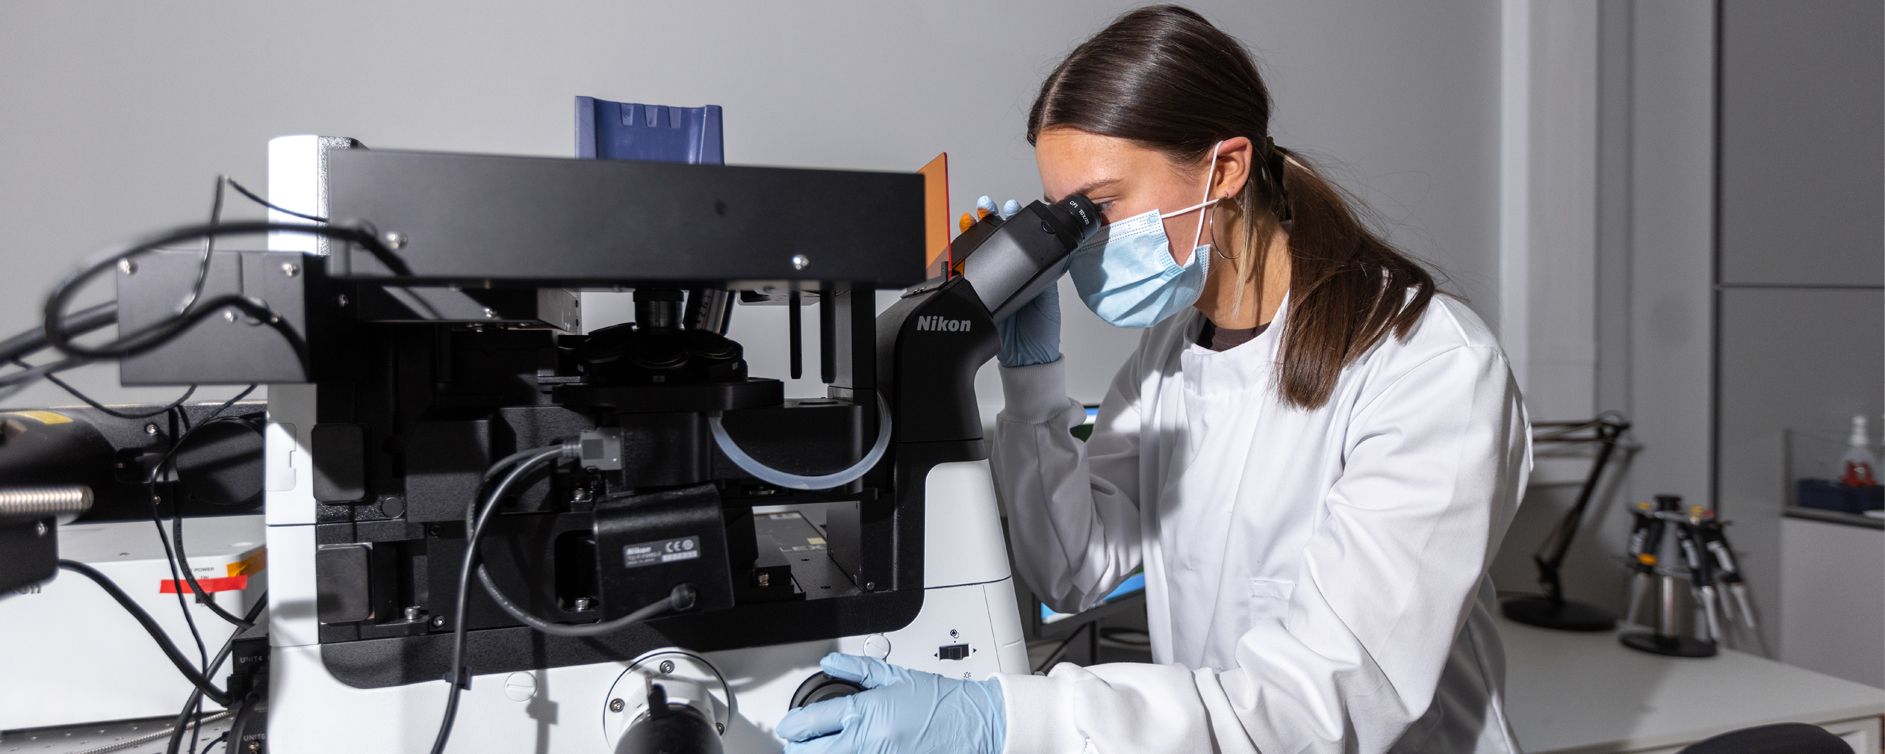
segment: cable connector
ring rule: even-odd
[[[617,471],[622,469],[623,441],[622,431],[618,428],[601,428],[581,431],[576,440],[564,443],[564,457],[578,461],[581,466],[592,471]]]

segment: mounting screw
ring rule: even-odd
[[[724,724],[716,722],[715,725],[717,735],[718,734],[724,734],[724,730],[725,728]]]
[[[804,270],[809,266],[810,262],[809,258],[802,254],[796,254],[789,259],[795,270]]]
[[[770,587],[770,572],[762,572],[758,574],[757,579],[758,586],[763,587]]]
[[[876,585],[874,581],[867,581],[864,586],[866,591],[873,591],[876,589]]]
[[[592,610],[594,602],[592,598],[584,596],[575,598],[573,602],[573,610],[577,612],[586,612]]]
[[[675,663],[670,660],[663,660],[659,666],[659,672],[664,675],[672,673],[675,669]]]
[[[621,698],[611,699],[609,706],[610,711],[614,713],[621,713],[625,708],[625,703]]]
[[[337,295],[337,305],[340,307],[346,307],[350,304],[350,300],[348,296],[344,294]]]
[[[497,314],[490,308],[485,308],[482,310],[483,316],[487,319],[493,319],[497,317]]]
[[[404,234],[396,231],[387,231],[382,237],[384,243],[391,249],[396,250],[403,249],[407,243],[407,239]]]
[[[119,271],[126,275],[136,274],[137,266],[131,259],[120,259],[117,265]]]
[[[409,622],[419,622],[424,613],[422,606],[413,605],[404,608],[404,617]]]
[[[154,423],[147,423],[144,427],[144,434],[153,436],[159,433],[159,427]]]
[[[442,628],[445,624],[445,618],[441,615],[439,616],[435,616],[431,621],[431,625],[435,628]]]
[[[281,267],[283,274],[287,277],[294,278],[299,272],[298,266],[291,262],[284,262]]]
[[[237,321],[237,314],[231,309],[225,309],[223,312],[222,317],[226,322],[233,323]]]
[[[43,520],[35,523],[35,536],[42,537],[46,536],[49,530]]]
[[[949,632],[950,637],[953,639],[959,638],[959,631],[955,629],[951,629]]]
[[[245,750],[251,754],[255,754],[261,751],[261,742],[252,740],[246,745]]]

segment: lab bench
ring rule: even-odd
[[[1728,731],[1777,722],[1805,722],[1823,727],[1865,754],[1880,751],[1880,716],[1885,713],[1885,691],[1733,650],[1724,650],[1716,657],[1699,659],[1658,656],[1630,650],[1618,643],[1616,632],[1572,633],[1538,628],[1500,619],[1498,625],[1506,653],[1506,700],[1508,717],[1525,751],[1535,754],[1673,754],[1688,745]]]

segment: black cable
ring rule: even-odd
[[[95,582],[144,628],[148,634],[182,675],[196,687],[198,692],[219,704],[228,705],[230,700],[226,692],[218,688],[203,674],[197,672],[152,617],[107,577],[90,566],[79,562],[61,559],[57,564],[59,568],[76,573]]]
[[[0,401],[3,401],[31,386],[33,382],[50,374],[89,363],[86,359],[69,358],[36,366],[29,369],[0,377]]]
[[[446,679],[450,686],[447,703],[431,750],[432,754],[442,754],[452,730],[461,691],[470,684],[465,668],[466,613],[468,608],[471,572],[477,558],[479,542],[491,517],[498,507],[497,503],[515,482],[542,464],[552,462],[560,458],[564,452],[561,446],[538,451],[506,474],[489,495],[490,500],[476,518],[476,522],[469,531],[467,547],[457,582],[458,591],[453,620],[453,649]]]
[[[117,323],[117,302],[114,300],[95,305],[75,312],[68,316],[64,329],[77,336]],[[0,360],[11,361],[45,348],[47,344],[44,327],[40,325],[10,337],[0,343]]]
[[[182,712],[174,723],[170,739],[166,749],[166,754],[177,754],[181,746],[182,728],[200,708],[203,692],[196,688],[187,699]],[[213,676],[220,668],[232,651],[235,643],[244,631],[239,628],[233,631],[214,659],[208,664],[205,676]],[[245,615],[245,620],[253,624],[268,604],[268,592],[264,591],[258,597],[256,601]],[[229,702],[218,702],[227,707],[243,700],[233,700]],[[196,719],[200,726],[200,715]],[[190,748],[194,750],[194,740]]]
[[[222,742],[227,739],[228,731],[225,731],[205,745],[199,754],[207,754],[217,744]]]
[[[317,236],[359,245],[399,276],[409,271],[369,228],[360,227],[257,221],[189,226],[158,232],[131,243],[93,256],[59,281],[47,295],[42,312],[47,344],[69,356],[93,359],[122,358],[139,354],[169,342],[200,320],[226,307],[237,309],[255,319],[274,325],[280,321],[263,301],[250,297],[230,294],[213,297],[175,315],[100,346],[87,346],[75,343],[76,334],[64,329],[65,309],[79,286],[125,259],[179,243],[211,237],[252,235],[275,232]]]
[[[156,483],[177,452],[192,434],[203,427],[219,421],[241,421],[238,417],[223,416],[224,412],[254,391],[258,385],[251,384],[210,412],[202,421],[191,427],[174,441],[153,467],[145,482],[152,499],[151,511],[153,523],[157,526],[158,536],[171,563],[173,580],[180,580],[187,585],[195,601],[223,620],[241,628],[247,628],[252,625],[225,610],[206,595],[188,565],[182,534],[182,519],[179,500],[173,500],[172,534],[167,539],[157,509]],[[194,626],[186,605],[185,620]],[[182,602],[182,590],[178,589],[178,598]]]
[[[290,216],[315,222],[324,223],[329,222],[328,218],[315,215],[298,212],[281,207],[266,200],[251,191],[235,180],[225,177],[224,180],[241,195],[262,206]]]
[[[481,507],[474,504],[475,520],[470,522],[466,552],[457,583],[458,592],[453,621],[453,656],[446,680],[451,684],[446,707],[432,750],[432,754],[442,754],[453,724],[461,691],[469,686],[469,677],[465,668],[466,615],[469,601],[470,576],[474,567],[483,572],[477,562],[480,543],[488,525],[512,486],[535,470],[540,465],[562,459],[571,449],[569,445],[559,445],[522,451],[500,460],[485,473],[487,481],[498,471],[522,458],[522,462],[504,476]],[[673,587],[668,598],[642,607],[610,623],[610,630],[618,630],[624,626],[645,621],[670,611],[691,606],[696,598],[693,585],[684,584]],[[586,624],[582,626],[551,624],[554,629],[592,629],[603,624]],[[551,630],[551,635],[570,635]]]
[[[205,236],[197,271],[190,293],[178,307],[178,314],[186,314],[200,298],[207,282],[215,245],[215,233]],[[211,212],[208,225],[214,227],[220,224],[223,201],[223,187],[226,180],[224,176],[218,175],[214,186]]]
[[[176,588],[173,593],[187,628],[198,651],[199,667],[208,668],[209,660],[200,630],[196,624],[188,603],[183,594],[183,583],[179,577],[178,563],[173,553],[169,542],[164,536],[162,523],[158,516],[158,499],[155,494],[154,486],[150,486],[151,498],[151,518],[166,556],[166,561],[172,578],[170,583]]]
[[[183,394],[164,406],[147,412],[139,413],[122,412],[105,405],[89,396],[70,384],[48,372],[44,378],[92,408],[108,415],[122,419],[133,420],[152,418],[166,414],[179,407],[191,397],[197,388],[196,384],[189,386]],[[14,358],[12,362],[22,367],[30,369],[31,365]]]
[[[697,595],[693,586],[688,584],[677,585],[671,591],[668,599],[615,619],[593,623],[571,624],[548,621],[531,613],[502,592],[481,561],[475,568],[482,590],[496,604],[514,619],[546,635],[570,638],[588,638],[616,633],[630,626],[644,621],[667,610],[684,610],[692,607]],[[484,478],[486,483],[503,469],[520,459],[556,446],[521,451],[498,461],[486,473]],[[476,507],[467,509],[466,522],[468,532],[476,528],[473,517],[484,518]],[[646,614],[643,612],[660,605],[666,609]],[[486,507],[496,507],[496,501]]]

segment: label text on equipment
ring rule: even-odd
[[[624,567],[630,568],[695,559],[700,556],[699,538],[695,536],[686,537],[631,544],[623,547]]]
[[[918,318],[916,331],[968,332],[971,328],[971,322],[967,320],[948,319],[940,315],[926,315]]]

